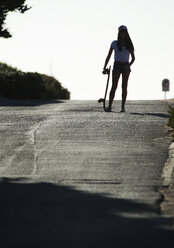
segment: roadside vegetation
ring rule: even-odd
[[[0,97],[14,99],[21,99],[25,100],[34,99],[70,99],[70,93],[67,89],[63,88],[60,82],[53,77],[44,74],[27,72],[27,73],[21,71],[4,63],[0,63]]]
[[[172,128],[173,138],[174,136],[174,107],[170,107],[169,112],[170,115],[169,120],[168,126]]]

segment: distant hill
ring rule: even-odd
[[[0,97],[14,99],[21,99],[25,100],[34,99],[70,99],[70,93],[67,89],[62,87],[61,83],[53,77],[44,74],[28,72],[26,73],[19,70],[4,63],[0,63]]]

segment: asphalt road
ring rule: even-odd
[[[47,102],[33,101],[23,102],[8,101],[0,99],[0,106],[0,242],[2,248],[11,247],[50,247],[81,247],[101,247],[126,247],[134,245],[134,247],[163,247],[170,244],[174,244],[174,232],[171,227],[172,219],[160,214],[160,203],[163,199],[159,191],[162,184],[162,170],[168,155],[168,150],[171,140],[167,137],[168,103],[161,101],[127,101],[126,113],[119,113],[120,107],[120,101],[114,101],[113,112],[109,113],[103,112],[102,106],[95,101],[51,101]]]

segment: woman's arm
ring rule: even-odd
[[[113,51],[113,48],[111,47],[106,58],[103,70],[105,70],[109,61]]]
[[[134,62],[135,60],[135,55],[133,50],[131,53],[131,58],[132,58],[129,64],[130,67]]]

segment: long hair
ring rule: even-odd
[[[124,30],[125,34],[126,32],[125,41],[125,45],[126,49],[130,51],[130,52],[134,52],[134,46],[127,30]],[[118,34],[117,45],[118,43],[118,50],[121,51],[122,51],[123,44],[122,43],[122,39],[120,37],[120,32],[122,32],[122,30],[120,30]]]

